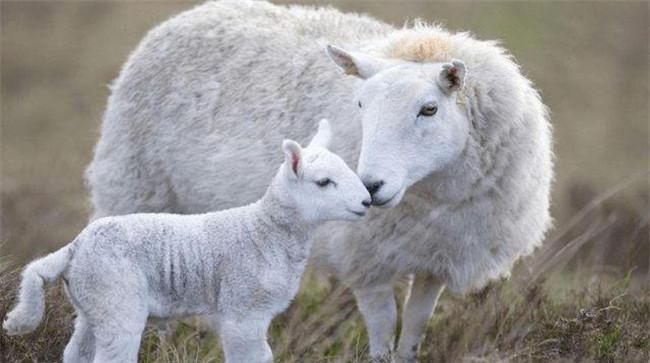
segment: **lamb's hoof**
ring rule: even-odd
[[[395,359],[395,363],[418,363],[418,361],[417,356],[413,355],[404,356],[398,355]]]
[[[370,358],[369,362],[372,363],[395,363],[397,362],[393,359],[392,354],[388,353],[386,353],[386,354],[378,356],[374,356]]]

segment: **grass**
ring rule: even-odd
[[[538,362],[557,361],[646,362],[650,359],[650,287],[648,279],[649,231],[648,207],[631,212],[627,204],[621,204],[614,198],[640,178],[645,180],[647,173],[641,173],[593,198],[532,256],[519,263],[511,279],[494,282],[479,291],[463,296],[443,294],[435,313],[428,324],[421,351],[421,362]],[[364,362],[368,360],[365,328],[351,292],[332,279],[308,270],[303,279],[300,291],[288,310],[274,319],[269,330],[268,337],[277,362]],[[50,362],[59,360],[72,329],[73,310],[58,286],[46,289],[47,310],[44,320],[36,331],[23,337],[9,337],[0,332],[0,361]],[[174,322],[170,336],[163,338],[151,329],[145,332],[140,352],[140,361],[145,363],[222,362],[223,358],[217,337],[201,324],[198,318]],[[0,260],[0,318],[12,307],[19,276],[17,265]],[[602,259],[602,247],[617,243],[618,255],[628,256],[632,262],[613,267],[609,258]],[[409,282],[405,279],[396,283],[397,302],[400,308]],[[610,263],[608,270],[600,267]]]
[[[522,279],[496,282],[478,292],[463,297],[444,294],[434,315],[428,326],[421,353],[421,362],[496,361],[531,362],[566,361],[629,362],[647,362],[650,358],[650,295],[631,293],[629,283],[625,278],[602,280],[560,293],[553,288],[567,279],[567,275],[558,275],[553,279],[529,285]],[[367,340],[362,319],[356,309],[351,293],[339,285],[310,272],[305,278],[299,294],[289,309],[274,320],[269,332],[269,339],[277,362],[367,362]],[[73,312],[59,286],[47,291],[47,312],[44,320],[36,331],[23,337],[9,337],[0,333],[0,361],[51,362],[59,360],[72,328]],[[151,329],[145,333],[140,352],[140,361],[153,363],[192,362],[222,362],[222,356],[217,337],[203,327],[197,319],[174,322],[173,333],[163,340]],[[0,316],[4,315],[12,304],[18,273],[13,269],[4,269],[0,274]],[[397,289],[401,298],[404,290],[402,283]],[[573,276],[578,282],[584,279]]]

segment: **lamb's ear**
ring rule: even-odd
[[[461,89],[464,85],[465,81],[466,70],[465,65],[462,61],[458,60],[452,60],[451,62],[442,65],[442,69],[438,77],[438,83],[445,93],[450,94]]]
[[[322,119],[319,124],[318,130],[316,134],[312,139],[309,144],[309,146],[317,146],[325,148],[329,147],[331,139],[331,128],[329,123],[327,119]]]
[[[348,52],[342,49],[332,45],[327,45],[327,52],[334,62],[345,71],[346,74],[355,76],[364,79],[371,77],[385,67],[386,62],[380,59],[354,52]]]
[[[292,140],[283,140],[282,148],[285,154],[285,165],[290,168],[291,174],[297,178],[301,175],[302,167],[302,149],[300,145],[296,142]]]

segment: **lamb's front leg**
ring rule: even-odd
[[[370,351],[370,359],[383,361],[390,358],[393,350],[394,342],[394,335],[397,313],[394,293],[392,285],[388,285],[376,286],[370,288],[358,289],[354,289],[354,294],[356,298],[358,307],[365,320],[369,339]]]
[[[421,340],[425,331],[428,322],[432,314],[438,299],[445,286],[440,280],[430,275],[415,275],[410,291],[406,301],[402,317],[402,327],[397,349],[398,361],[401,363],[416,363]]]
[[[246,318],[225,318],[219,319],[219,325],[220,335],[225,356],[226,363],[273,363],[273,358],[271,349],[267,342],[266,335],[271,318],[260,318],[256,319],[248,317]]]

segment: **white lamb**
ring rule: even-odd
[[[63,275],[68,295],[78,314],[74,333],[64,352],[64,362],[136,362],[140,339],[148,317],[166,318],[208,313],[220,334],[227,362],[272,362],[272,353],[266,339],[267,328],[272,318],[286,308],[296,293],[311,248],[311,234],[316,225],[329,220],[355,220],[364,216],[371,202],[369,194],[360,180],[341,158],[326,150],[331,135],[327,121],[323,120],[316,135],[307,148],[302,149],[298,143],[287,139],[283,143],[285,160],[262,198],[249,206],[198,215],[137,214],[99,219],[87,226],[74,241],[61,249],[28,265],[23,274],[18,304],[7,316],[4,326],[9,335],[24,334],[36,328],[43,315],[44,305],[43,284]]]

